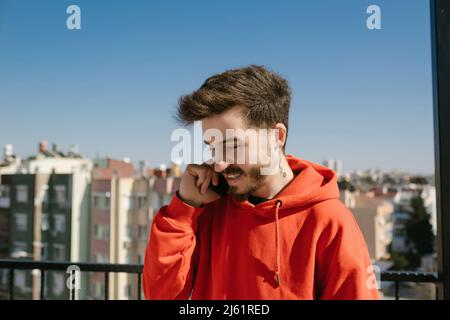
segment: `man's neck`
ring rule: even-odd
[[[284,155],[281,158],[280,167],[275,174],[268,176],[267,177],[263,185],[259,189],[252,193],[252,195],[258,197],[262,198],[271,199],[275,197],[279,193],[293,180],[294,174],[287,161]]]

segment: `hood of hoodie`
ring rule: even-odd
[[[278,202],[281,210],[290,208],[307,207],[326,200],[339,198],[339,192],[336,173],[331,169],[327,167],[302,159],[290,155],[286,155],[287,161],[294,174],[293,180],[280,192],[274,198],[255,205],[247,201],[239,201],[231,197],[234,204],[240,207],[248,209],[255,214],[266,215],[272,213]]]

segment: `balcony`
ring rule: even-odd
[[[11,300],[15,299],[15,286],[14,282],[16,270],[29,270],[31,274],[31,270],[39,270],[41,275],[39,293],[40,300],[45,300],[47,296],[45,290],[45,279],[48,272],[55,271],[61,271],[67,273],[67,279],[69,279],[69,273],[75,276],[75,270],[68,272],[70,266],[75,266],[80,269],[80,273],[87,272],[102,273],[104,276],[104,300],[109,300],[110,273],[119,273],[132,274],[136,275],[137,293],[138,300],[142,299],[141,289],[142,271],[143,265],[119,264],[97,263],[82,263],[43,261],[36,261],[17,259],[0,259],[0,270],[8,270],[8,281],[7,290],[10,301]],[[70,289],[66,286],[70,300],[76,300],[76,295],[75,280],[74,278],[72,288]]]
[[[397,299],[405,298],[401,285],[405,283],[431,283],[436,289],[435,296],[444,299],[450,299],[450,143],[450,91],[450,54],[450,31],[450,2],[443,0],[432,0],[431,5],[431,24],[432,66],[434,113],[437,211],[437,241],[438,267],[439,273],[424,273],[400,271],[392,272],[381,272],[380,277],[381,283],[393,283],[393,290],[392,298]],[[103,276],[103,299],[110,300],[110,289],[111,275],[117,273],[125,273],[135,277],[137,293],[137,299],[142,299],[142,265],[122,264],[87,263],[55,262],[20,260],[0,260],[0,270],[6,270],[4,282],[8,299],[15,299],[15,278],[17,270],[24,270],[28,273],[38,270],[40,280],[34,288],[40,300],[49,299],[49,294],[46,290],[46,279],[52,271],[67,272],[68,267],[75,264],[80,268],[81,273],[95,272]],[[0,194],[0,207],[9,207],[11,204],[9,200],[5,200],[5,194],[9,195],[10,191],[5,189]],[[76,300],[76,289],[64,287],[68,291],[70,299]],[[161,188],[161,193],[165,194],[168,190],[174,190],[170,186],[163,184],[156,188]],[[64,196],[58,201],[64,203]]]
[[[46,299],[45,285],[44,287],[46,273],[50,271],[60,271],[67,272],[68,268],[75,265],[79,268],[81,273],[86,272],[104,273],[104,300],[109,300],[110,276],[111,273],[136,274],[137,296],[138,301],[142,299],[141,289],[142,273],[143,265],[125,264],[77,263],[65,262],[29,261],[26,260],[0,259],[0,270],[4,269],[8,270],[8,295],[9,299],[14,299],[14,278],[16,270],[40,270],[41,276],[39,296],[42,301]],[[389,271],[381,273],[380,278],[381,283],[394,283],[394,299],[399,301],[402,297],[400,283],[430,283],[435,285],[436,291],[435,299],[438,295],[438,284],[440,280],[437,273],[425,273],[401,271]],[[75,288],[67,289],[69,292],[69,299],[76,300]],[[72,270],[72,275],[76,272]]]

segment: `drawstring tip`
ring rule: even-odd
[[[276,274],[275,276],[277,285],[279,288],[280,284],[280,278],[279,274]]]

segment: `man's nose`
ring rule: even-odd
[[[219,173],[225,170],[230,164],[226,163],[228,162],[221,161],[214,164],[214,170]]]

